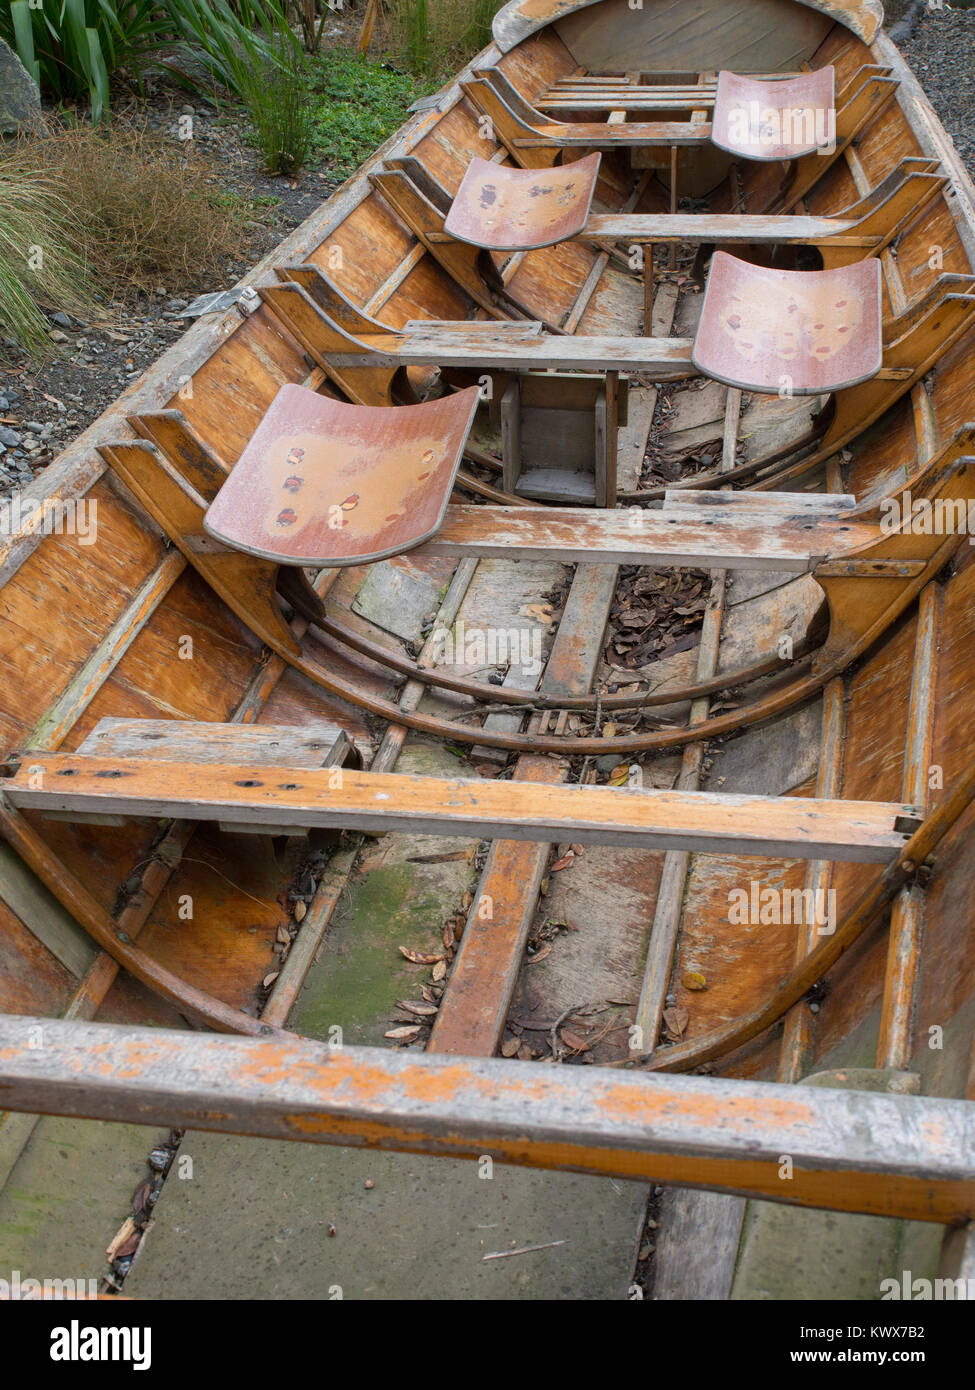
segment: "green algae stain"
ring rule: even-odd
[[[441,930],[444,919],[455,908],[470,877],[469,866],[463,862],[441,867],[439,879],[424,871],[424,866],[406,863],[379,864],[369,860],[355,876],[326,937],[322,958],[309,974],[292,1022],[303,1033],[325,1039],[336,1025],[342,1028],[343,1040],[351,1044],[381,1044],[398,999],[417,996],[420,982],[429,979],[430,969],[411,964],[398,951],[401,945],[420,952],[434,953],[442,949]],[[463,875],[442,873],[444,867],[463,870]]]

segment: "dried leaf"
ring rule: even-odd
[[[452,947],[454,943],[454,929],[452,921],[444,924],[442,932],[442,939],[444,947],[448,949]]]
[[[421,1025],[408,1025],[398,1027],[388,1030],[384,1034],[384,1038],[400,1041],[412,1041],[418,1036],[421,1030]]]
[[[443,958],[439,958],[434,965],[432,972],[432,978],[435,982],[445,979],[447,967]]]
[[[681,1038],[689,1021],[689,1011],[677,1006],[664,1010],[663,1018],[668,1034],[675,1040]]]
[[[629,765],[624,763],[617,766],[609,775],[609,785],[618,787],[626,784],[629,777]]]
[[[407,1000],[400,1000],[397,1005],[408,1012],[423,1017],[434,1016],[438,1011],[436,1004]]]
[[[137,1188],[133,1194],[132,1201],[132,1212],[137,1217],[142,1216],[149,1208],[149,1201],[153,1188],[150,1182],[144,1181]]]
[[[286,945],[290,944],[291,940],[290,934],[287,928],[283,925],[279,925],[276,932],[276,941],[282,945]]]
[[[701,991],[707,989],[707,982],[705,977],[699,972],[685,972],[681,978],[681,982],[685,989],[692,991]]]
[[[578,857],[582,855],[584,851],[583,845],[574,843],[570,845],[571,851]]]
[[[571,852],[556,860],[550,867],[550,872],[558,872],[570,866],[574,862],[575,856]]]
[[[273,971],[264,977],[262,984],[264,988],[268,987],[278,978],[280,971]]]
[[[534,1055],[532,1048],[526,1043],[522,1043],[519,1047],[516,1054],[519,1060],[531,1060]]]
[[[551,943],[547,942],[540,947],[534,954],[528,956],[528,964],[536,963],[546,957],[551,953],[552,947]]]
[[[614,721],[609,721],[603,725],[602,732],[602,736],[605,738],[611,738],[615,736],[617,731],[617,727]]]
[[[443,960],[443,954],[438,954],[424,953],[412,950],[403,946],[399,946],[399,951],[405,958],[413,963],[423,965],[433,965]]]
[[[587,1051],[589,1047],[589,1042],[579,1034],[568,1028],[562,1027],[560,1030],[560,1035],[565,1044],[574,1051],[581,1052]]]
[[[307,909],[307,905],[302,899],[298,899],[294,904],[293,911],[293,915],[296,922],[300,923],[306,915]]]
[[[501,1053],[503,1057],[509,1058],[518,1053],[522,1045],[521,1040],[515,1037],[509,1037],[502,1042],[501,1049]]]

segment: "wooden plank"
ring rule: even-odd
[[[144,1123],[471,1158],[488,1153],[501,1162],[688,1185],[810,1206],[955,1224],[975,1216],[975,1134],[966,1102],[938,1098],[783,1086],[750,1081],[561,1067],[525,1067],[518,1063],[352,1047],[331,1050],[312,1040],[215,1037],[200,1033],[8,1017],[0,1018],[0,1092],[9,1108]],[[781,1182],[781,1154],[793,1159],[792,1181]]]
[[[362,351],[328,352],[328,363],[335,367],[394,367],[416,365],[487,368],[494,364],[509,370],[543,369],[589,371],[616,370],[642,372],[664,379],[678,379],[697,374],[690,360],[692,340],[681,338],[662,339],[595,336],[545,335],[541,337],[501,334],[491,337],[479,330],[472,333],[465,323],[450,329],[436,325],[414,334],[358,334]]]
[[[95,697],[186,567],[186,560],[178,550],[168,550],[157,567],[134,593],[129,604],[62,693],[40,719],[22,745],[26,748],[56,748]]]
[[[722,1193],[707,1193],[685,1188],[667,1188],[661,1198],[651,1297],[656,1301],[723,1301],[729,1298],[745,1204],[741,1198]]]
[[[212,723],[203,721],[102,718],[80,746],[77,754],[117,760],[129,758],[225,765],[317,768],[342,765],[354,755],[354,746],[343,728],[335,723],[322,721],[300,726],[261,724]]]
[[[535,911],[540,884],[549,858],[550,844],[495,840],[491,846],[431,1035],[429,1050],[472,1056],[491,1056],[499,1045]],[[540,687],[542,693],[571,695],[588,693],[599,658],[607,617],[616,587],[616,570],[602,566],[578,566]],[[569,773],[566,761],[523,754],[515,766],[514,781],[562,783]],[[491,904],[488,915],[481,910],[484,903]]]
[[[834,245],[871,247],[881,239],[877,236],[857,235],[857,221],[839,218],[791,215],[779,216],[744,214],[687,214],[676,212],[664,214],[590,214],[583,231],[574,239],[586,241],[600,239],[648,242],[701,244],[715,242],[723,244],[815,244],[827,241]]]
[[[97,954],[95,945],[66,909],[55,899],[8,845],[0,841],[0,896],[14,914],[71,974],[79,978],[85,974]]]
[[[805,492],[716,491],[696,490],[692,493],[685,489],[667,489],[664,494],[663,511],[668,514],[685,511],[691,516],[698,508],[715,510],[707,514],[713,515],[725,510],[735,513],[753,511],[768,513],[828,515],[850,511],[856,507],[858,499],[852,494],[836,494]]]
[[[628,845],[640,848],[674,847],[735,853],[847,859],[857,862],[887,862],[907,843],[904,829],[917,828],[913,808],[899,803],[839,801],[586,786],[553,789],[506,782],[402,776],[345,769],[276,768],[262,775],[247,766],[162,762],[56,753],[36,755],[3,783],[3,793],[17,808],[160,816],[314,827],[494,836],[499,833],[517,839]]]
[[[761,510],[714,509],[698,521],[681,513],[643,510],[638,517],[632,510],[595,511],[582,508],[550,507],[540,514],[535,508],[449,506],[438,534],[414,553],[531,559],[558,558],[565,562],[672,564],[704,567],[780,569],[801,573],[826,556],[867,545],[878,539],[878,528],[868,523],[842,519],[844,515],[818,517],[781,518],[774,528],[764,523]]]

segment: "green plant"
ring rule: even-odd
[[[467,59],[490,41],[492,19],[503,0],[390,0],[390,18],[393,37],[406,65],[412,72],[432,77],[447,75],[451,65]]]
[[[229,203],[211,183],[213,168],[197,154],[175,151],[171,143],[142,126],[115,122],[97,127],[81,124],[53,129],[25,145],[25,152],[59,193],[62,203],[72,209],[72,233],[100,286],[112,298],[133,290],[151,291],[161,284],[171,293],[203,290],[226,281],[227,260],[239,261],[246,247],[247,205]]]
[[[417,82],[415,78],[384,64],[360,61],[348,52],[333,51],[324,56],[309,94],[312,107],[315,152],[326,158],[332,172],[343,178],[352,174],[365,157],[385,141],[404,120],[412,101],[437,86]]]
[[[84,315],[95,301],[83,256],[76,250],[77,222],[61,191],[59,181],[40,168],[23,151],[16,149],[0,158],[0,324],[5,335],[35,356],[42,356],[52,346],[45,311],[62,310]]]
[[[301,55],[296,54],[286,35],[280,34],[273,55],[258,63],[238,62],[235,71],[235,86],[243,100],[257,143],[263,154],[268,173],[296,177],[307,162],[313,146],[315,126],[315,111],[309,100],[306,66]]]
[[[209,80],[232,86],[236,60],[241,53],[255,60],[270,54],[268,39],[285,20],[281,0],[216,0],[46,0],[41,8],[33,8],[27,0],[12,0],[0,13],[0,35],[14,48],[24,65],[45,92],[61,101],[90,100],[93,120],[97,122],[110,105],[110,77],[124,67],[137,75],[152,60],[163,64],[187,85],[196,85],[179,63],[189,57],[201,65]]]

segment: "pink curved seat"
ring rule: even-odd
[[[440,527],[478,402],[479,390],[474,386],[442,399],[413,406],[369,407],[347,404],[294,384],[282,387],[205,516],[204,527],[211,536],[233,548],[289,566],[339,566],[366,563],[409,550],[431,538]]]
[[[713,256],[700,321],[692,353],[693,363],[701,372],[717,380],[746,390],[810,395],[838,390],[875,377],[882,365],[881,266],[874,257],[844,267],[822,271],[798,272],[755,266],[718,250]]]
[[[488,250],[517,251],[547,247],[580,234],[587,222],[600,164],[600,154],[594,153],[568,164],[545,169],[523,169],[498,165],[476,157],[471,160],[445,221],[444,228],[454,238]]]
[[[776,161],[793,159],[820,149],[831,150],[836,141],[835,72],[832,65],[797,76],[774,80],[751,79],[726,71],[719,72],[712,122],[711,140],[715,145],[749,161]]]

